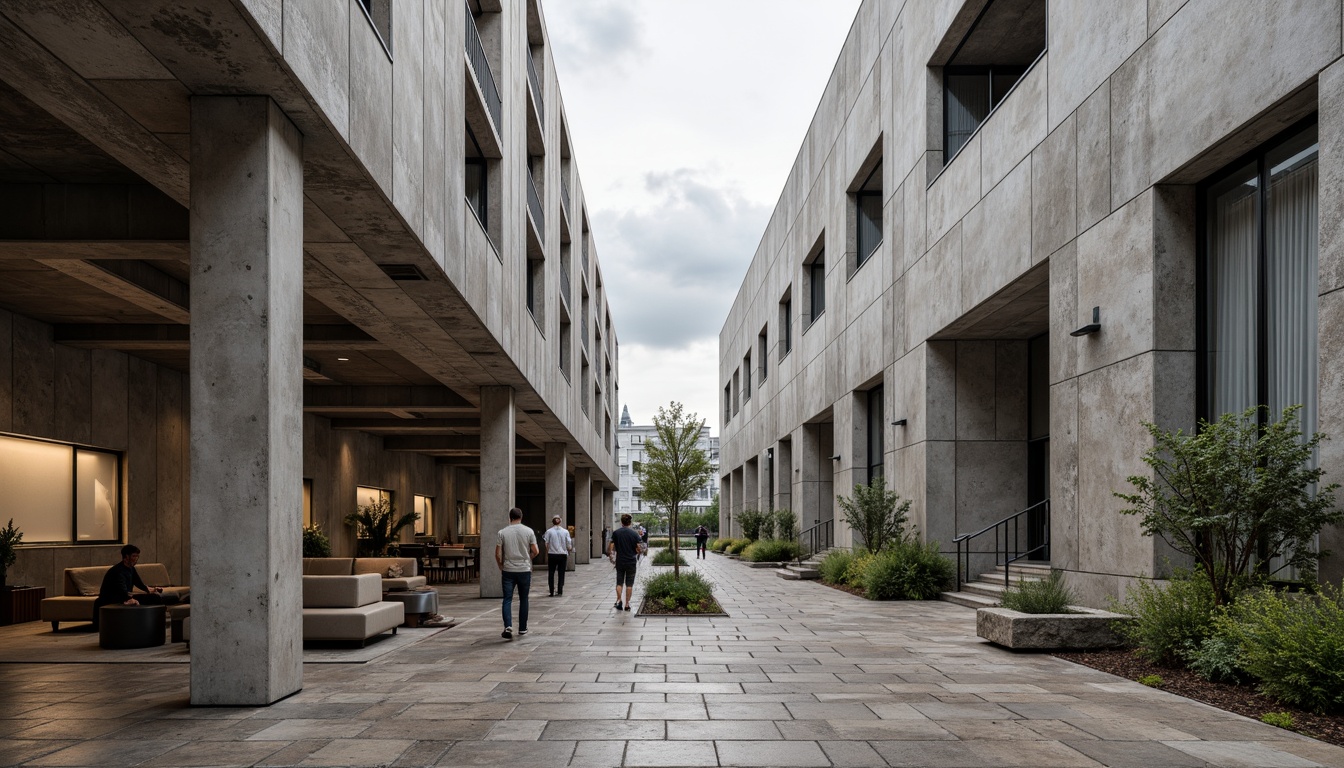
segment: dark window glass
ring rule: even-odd
[[[861,266],[877,248],[883,240],[882,221],[882,163],[880,159],[856,195],[856,218],[857,266]]]
[[[792,306],[791,299],[786,299],[781,305],[782,309],[781,330],[781,359],[791,351],[792,339]]]
[[[763,329],[758,337],[758,354],[760,362],[760,380],[762,383],[767,379],[768,373],[768,343],[767,330]]]
[[[813,323],[825,311],[825,265],[823,257],[819,256],[812,262],[809,269],[810,281],[811,319]]]
[[[883,477],[883,461],[885,450],[885,420],[883,396],[883,386],[876,386],[867,392],[868,440],[868,479],[870,483],[877,478]]]
[[[487,196],[488,182],[487,162],[471,129],[467,127],[466,157],[465,166],[465,194],[468,205],[475,214],[484,229],[488,232],[488,200]]]

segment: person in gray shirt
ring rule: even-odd
[[[504,628],[501,636],[507,640],[512,640],[512,598],[516,586],[519,594],[519,635],[526,635],[528,630],[529,593],[532,573],[532,560],[539,553],[535,533],[522,524],[523,511],[515,507],[509,511],[510,525],[498,531],[495,558],[501,572],[502,590],[502,609]]]

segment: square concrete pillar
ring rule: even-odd
[[[556,515],[568,525],[567,474],[566,443],[546,443],[544,448],[545,452],[545,525],[548,530],[552,520]],[[576,520],[575,539],[575,552],[568,558],[566,569],[573,570],[576,561],[582,549],[578,532],[578,524]]]
[[[481,420],[480,461],[480,597],[502,597],[502,584],[500,570],[494,558],[497,533],[509,524],[509,511],[515,504],[516,473],[515,456],[515,406],[513,388],[505,386],[487,386],[480,389]]]
[[[585,532],[585,538],[592,540],[592,531],[596,531],[600,542],[601,521],[604,513],[604,489],[599,483],[593,482],[590,487],[588,527]],[[583,562],[590,562],[586,558]]]
[[[731,473],[720,478],[719,532],[722,537],[731,538],[735,536],[733,532],[736,518],[732,511],[732,494],[733,490]]]
[[[601,528],[606,527],[614,530],[617,524],[614,520],[616,489],[604,489],[603,496],[603,503],[601,517],[603,525],[595,526],[593,534],[595,544],[600,548],[601,540]]]
[[[774,486],[770,491],[775,495],[775,509],[793,509],[792,496],[792,485],[794,474],[792,455],[792,440],[783,440],[776,443],[774,454],[775,478]],[[802,523],[800,514],[800,528],[807,528]]]
[[[760,496],[759,464],[757,458],[753,457],[744,464],[742,472],[743,492],[742,504],[744,510],[761,510],[763,507]]]
[[[244,97],[192,97],[191,106],[190,302],[191,534],[191,585],[195,598],[190,697],[194,705],[254,706],[270,704],[302,688],[301,586],[303,209],[302,136],[268,97]]]
[[[583,537],[576,537],[579,541],[591,540],[592,503],[591,482],[591,468],[576,468],[574,472],[573,499],[574,516],[576,523],[576,535],[580,530],[580,526],[585,526]],[[598,529],[600,537],[600,526]]]
[[[824,459],[820,453],[818,424],[804,424],[793,432],[791,442],[796,448],[796,456],[793,469],[793,485],[791,493],[799,520],[800,527],[804,529],[814,526],[829,518],[822,510],[820,496],[820,462]]]

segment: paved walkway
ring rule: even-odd
[[[731,619],[643,619],[613,610],[612,569],[603,561],[571,573],[564,598],[547,598],[541,576],[528,637],[502,642],[497,602],[468,598],[455,588],[444,609],[466,623],[366,664],[309,664],[303,692],[269,708],[194,709],[187,706],[187,664],[0,664],[0,764],[61,766],[431,766],[435,765],[712,766],[1344,766],[1344,750],[1053,658],[1002,651],[974,638],[974,611],[945,603],[873,603],[811,583],[791,582],[714,555],[694,564],[713,579]]]

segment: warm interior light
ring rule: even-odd
[[[349,358],[343,357],[338,357],[337,360],[343,362],[349,361]]]

